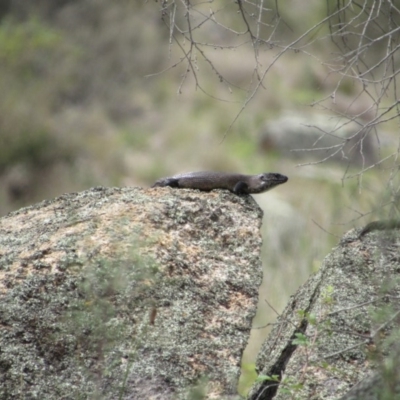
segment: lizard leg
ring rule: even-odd
[[[245,182],[241,181],[240,181],[236,183],[233,189],[233,191],[234,193],[239,195],[240,194],[248,194],[248,186]]]
[[[175,178],[169,178],[165,180],[164,185],[165,186],[167,186],[175,188],[179,188],[179,180]]]

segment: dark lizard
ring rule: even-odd
[[[209,191],[215,189],[226,189],[238,195],[245,194],[255,194],[267,191],[283,183],[287,182],[288,178],[278,173],[265,173],[254,175],[245,175],[237,173],[209,172],[190,172],[160,179],[156,181],[152,187],[162,187],[169,186],[175,188],[183,188],[198,189],[204,191]]]
[[[392,220],[386,220],[374,221],[370,223],[367,224],[361,231],[358,236],[361,237],[370,232],[377,230],[386,230],[399,229],[400,227],[400,220],[394,220],[396,219]]]

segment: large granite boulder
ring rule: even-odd
[[[225,191],[206,193],[188,190],[127,188],[123,189],[96,188],[80,193],[69,194],[19,210],[0,219],[0,399],[7,399],[180,399],[200,391],[208,398],[225,398],[236,395],[241,356],[246,345],[256,309],[258,289],[261,281],[260,238],[261,210],[250,196],[240,197]]]
[[[316,399],[371,400],[400,398],[400,339],[398,334],[400,319],[400,231],[396,229],[372,231],[360,237],[360,230],[352,230],[344,236],[339,244],[325,259],[318,273],[310,278],[291,299],[262,347],[257,360],[259,379],[249,394],[250,400],[284,400],[288,399],[305,400]],[[379,230],[384,226],[378,224]],[[397,224],[391,224],[392,229]]]

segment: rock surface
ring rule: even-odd
[[[188,190],[127,188],[123,189],[97,188],[80,193],[69,194],[9,214],[0,220],[0,398],[27,399],[75,399],[79,398],[126,399],[166,399],[187,398],[187,391],[196,384],[210,399],[235,396],[241,356],[247,341],[257,302],[257,292],[261,281],[260,228],[262,212],[251,197],[239,197],[224,191],[205,193]]]
[[[400,230],[373,231],[360,238],[354,229],[345,235],[338,246],[326,257],[318,273],[309,279],[292,298],[260,351],[257,364],[262,380],[254,385],[249,395],[250,400],[273,400],[294,399],[299,400],[322,399],[371,400],[400,398],[400,367],[398,327],[400,322],[400,309],[398,305],[400,296]]]

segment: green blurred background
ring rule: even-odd
[[[397,94],[394,82],[389,82],[384,96],[378,102],[360,82],[335,70],[337,54],[344,51],[331,38],[329,24],[321,24],[297,44],[297,51],[282,49],[324,18],[330,2],[312,1],[264,2],[265,16],[257,34],[269,41],[253,47],[236,2],[203,2],[191,11],[195,40],[202,44],[190,54],[193,70],[184,55],[189,53],[191,43],[175,30],[175,41],[169,28],[173,7],[173,2],[67,0],[7,0],[0,4],[0,215],[44,199],[97,186],[149,186],[159,177],[192,170],[217,170],[249,173],[278,172],[289,176],[289,182],[275,190],[255,197],[265,212],[263,231],[264,282],[260,292],[260,305],[249,346],[244,356],[245,377],[241,383],[242,393],[254,377],[253,365],[256,354],[272,323],[296,289],[318,268],[323,258],[348,229],[396,212],[398,119],[390,119],[370,133],[373,157],[365,164],[330,159],[321,163],[313,163],[312,152],[295,154],[265,137],[269,131],[283,132],[288,120],[296,127],[324,119],[323,124],[335,117],[357,118],[365,123],[374,119],[369,113],[389,106]],[[182,4],[177,5],[174,22],[184,30],[187,22]],[[365,56],[366,64],[383,56],[378,42]],[[245,3],[247,17],[253,22],[259,4]],[[257,69],[260,76],[269,67],[262,84],[252,97],[257,84]],[[387,161],[369,169],[364,169],[387,156]],[[369,28],[368,34],[377,37],[383,33]]]

